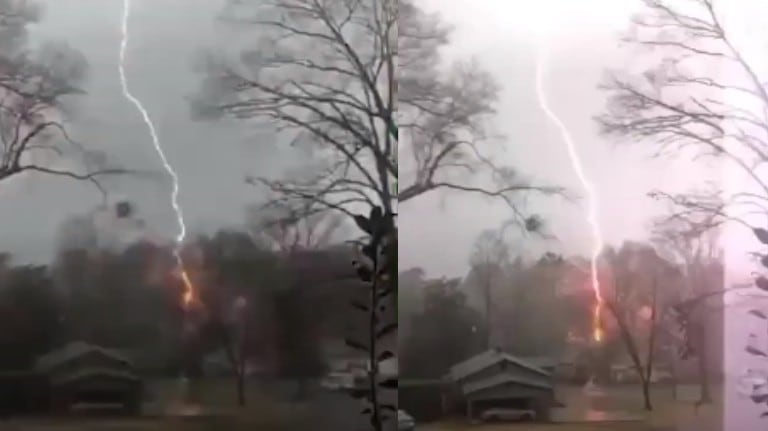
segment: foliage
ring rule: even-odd
[[[748,394],[751,400],[756,404],[768,407],[768,396],[765,391],[768,381],[763,380],[759,382],[753,382]],[[753,333],[749,335],[746,352],[754,358],[760,360],[768,358],[768,352],[765,352],[756,342],[758,338],[757,334]],[[748,313],[748,318],[757,318],[763,326],[768,326],[768,318],[763,310],[756,309],[751,309]],[[762,228],[754,228],[754,234],[763,247],[768,245],[768,231]],[[760,290],[764,292],[768,291],[768,280],[764,275],[759,275],[755,280],[754,284]],[[764,268],[768,268],[768,259],[764,258],[760,262]],[[768,410],[761,413],[761,417],[768,417]]]
[[[164,375],[177,375],[181,365],[182,291],[178,281],[172,274],[175,262],[168,247],[140,241],[122,249],[99,246],[104,242],[93,236],[87,218],[77,225],[74,237],[84,234],[89,241],[64,241],[52,266],[27,269],[14,266],[7,256],[0,261],[0,303],[8,321],[33,313],[37,318],[19,322],[6,337],[14,342],[20,355],[30,358],[54,348],[61,342],[80,340],[131,351],[142,371]],[[326,289],[333,293],[343,268],[349,278],[355,275],[348,258],[326,247],[306,253],[286,254],[266,247],[244,232],[221,231],[210,237],[199,237],[196,243],[184,249],[185,257],[209,314],[208,321],[200,333],[198,362],[206,354],[231,347],[233,365],[242,366],[246,360],[257,360],[268,366],[278,360],[284,367],[274,370],[284,376],[316,377],[325,368],[320,338],[327,335],[328,320],[347,315],[347,306],[323,293]],[[234,306],[244,298],[249,308],[242,321],[236,318]],[[7,356],[6,365],[24,362]],[[36,312],[45,307],[54,307],[50,311]],[[42,340],[36,334],[47,334]]]
[[[485,321],[482,315],[466,303],[466,297],[459,287],[460,280],[439,280],[429,280],[423,288],[423,309],[408,318],[411,329],[409,336],[404,337],[399,345],[400,369],[404,377],[416,379],[442,378],[450,367],[484,350],[486,341]]]
[[[278,373],[280,377],[291,379],[300,382],[296,398],[303,398],[304,382],[323,376],[327,370],[327,365],[324,360],[318,341],[317,325],[311,310],[312,305],[306,301],[304,292],[296,286],[274,292],[275,317],[278,321],[277,349]]]
[[[552,253],[546,253],[533,263],[527,267],[519,266],[512,275],[511,298],[507,299],[504,313],[510,329],[506,338],[509,351],[522,356],[540,356],[557,357],[564,352],[569,329],[578,328],[580,323],[584,321],[587,314],[580,297],[576,296],[565,298],[558,297],[558,287],[568,268],[562,257]],[[562,319],[552,320],[550,316],[562,316]]]
[[[372,428],[376,431],[382,431],[386,420],[396,419],[397,408],[395,404],[390,404],[383,401],[383,391],[396,391],[398,387],[398,380],[396,376],[382,376],[379,372],[380,363],[394,358],[396,353],[383,347],[384,341],[395,337],[397,330],[396,314],[390,309],[397,303],[391,299],[397,290],[397,278],[393,278],[391,274],[397,275],[397,246],[396,237],[397,233],[394,222],[394,215],[390,212],[385,212],[379,207],[373,207],[368,216],[356,215],[354,219],[357,225],[367,236],[367,242],[360,248],[365,261],[355,262],[358,278],[368,286],[367,301],[363,302],[354,301],[351,305],[357,310],[365,313],[367,317],[366,332],[362,339],[351,337],[345,340],[350,347],[367,353],[369,366],[367,384],[365,388],[354,394],[367,400],[367,405],[362,412],[369,415]]]
[[[3,328],[0,332],[0,370],[23,370],[30,366],[37,356],[47,352],[50,347],[61,341],[63,335],[61,329],[61,305],[52,281],[44,266],[18,266],[4,271],[0,283],[0,317],[3,323]]]

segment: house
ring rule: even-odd
[[[499,349],[493,349],[482,353],[452,367],[445,379],[448,383],[448,392],[443,399],[444,409],[459,405],[463,407],[467,417],[471,420],[477,417],[486,409],[500,407],[533,410],[538,420],[548,420],[549,410],[554,404],[554,389],[552,373]]]
[[[639,383],[640,379],[635,365],[627,362],[623,362],[611,365],[610,370],[610,377],[612,382],[619,383]],[[673,375],[668,368],[662,365],[654,365],[651,371],[650,380],[651,383],[668,382],[673,380]]]
[[[579,380],[582,364],[577,351],[570,350],[558,357],[548,356],[520,357],[520,359],[531,365],[538,367],[552,374],[555,379],[559,381],[570,381]]]
[[[235,375],[235,370],[229,357],[223,348],[205,355],[202,359],[202,368],[204,376],[225,377],[230,377]],[[266,375],[268,371],[265,365],[254,359],[246,359],[244,365],[244,376],[251,378]]]
[[[82,342],[75,342],[38,358],[35,365],[35,372],[46,376],[49,382],[51,401],[56,408],[67,410],[81,404],[115,405],[131,411],[139,410],[143,386],[141,379],[136,375],[133,365],[126,357],[112,350]]]

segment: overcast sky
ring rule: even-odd
[[[650,148],[620,146],[599,136],[592,117],[604,107],[605,97],[596,87],[606,68],[641,69],[649,64],[630,47],[619,46],[620,32],[626,30],[630,14],[639,7],[635,1],[592,0],[584,2],[501,0],[465,1],[420,0],[425,8],[440,14],[456,28],[451,45],[444,54],[451,58],[476,57],[496,78],[503,88],[495,126],[508,136],[504,155],[498,157],[543,182],[560,184],[586,196],[573,168],[558,130],[538,106],[534,83],[537,51],[545,42],[549,53],[545,81],[550,106],[568,127],[583,161],[585,174],[594,183],[599,199],[599,219],[607,241],[616,244],[626,239],[644,239],[648,221],[664,209],[645,196],[651,189],[662,188],[667,191],[684,190],[705,177],[718,177],[720,171],[713,166],[696,165],[689,160],[650,160]],[[465,274],[473,240],[482,230],[499,226],[510,214],[503,204],[461,194],[440,192],[401,205],[400,267],[421,266],[432,276]],[[548,250],[566,253],[590,253],[592,238],[586,219],[586,202],[576,205],[556,200],[530,202],[529,208],[544,215],[558,240],[547,242],[510,235],[513,252],[539,253]],[[579,10],[563,8],[577,3]]]
[[[706,169],[693,170],[691,161],[649,160],[647,149],[616,146],[597,135],[592,116],[602,109],[605,97],[595,88],[606,67],[643,67],[635,51],[618,46],[618,32],[625,29],[634,1],[591,0],[576,11],[562,8],[575,2],[532,2],[516,0],[450,1],[420,0],[425,9],[438,12],[457,29],[445,54],[446,59],[476,57],[500,82],[502,90],[495,127],[508,136],[503,153],[496,156],[542,182],[563,185],[583,194],[557,129],[538,106],[534,86],[535,58],[540,44],[545,40],[550,51],[546,82],[550,104],[571,131],[587,175],[595,184],[600,198],[599,215],[606,239],[613,243],[644,236],[646,223],[661,209],[645,196],[650,189],[682,190],[706,174]],[[259,194],[241,181],[246,174],[279,175],[287,157],[270,133],[234,125],[191,122],[185,97],[195,91],[201,78],[191,71],[192,58],[202,47],[217,46],[214,19],[222,0],[134,0],[126,68],[131,89],[143,101],[157,124],[161,142],[181,182],[180,200],[191,230],[209,229],[242,222],[244,205],[259,199]],[[130,167],[161,171],[162,167],[138,112],[121,95],[117,68],[122,0],[47,0],[44,21],[33,30],[36,41],[44,38],[65,41],[85,54],[91,67],[86,96],[81,100],[80,114],[72,128],[73,135],[91,148],[103,149],[112,158]],[[496,227],[510,216],[505,206],[458,193],[430,193],[401,206],[400,267],[421,266],[431,275],[463,275],[474,238],[484,229]],[[99,203],[100,195],[86,184],[39,176],[6,182],[0,192],[0,249],[12,251],[23,260],[49,258],[58,225],[70,215],[85,212]],[[553,199],[530,201],[529,208],[546,216],[551,230],[559,239],[547,242],[510,235],[515,251],[587,253],[593,241],[585,218],[585,207]],[[169,202],[170,181],[125,178],[109,183],[114,196],[133,200],[152,231],[174,233],[175,221]],[[682,168],[688,175],[676,175]]]
[[[214,19],[222,4],[222,0],[133,0],[133,14],[129,25],[130,33],[126,69],[129,87],[142,101],[155,121],[161,142],[180,179],[180,201],[192,231],[242,223],[244,205],[259,199],[259,193],[242,181],[245,175],[279,175],[285,156],[280,154],[272,136],[267,132],[230,124],[197,123],[190,120],[186,98],[197,89],[201,78],[192,69],[194,55],[202,48],[216,46]],[[111,159],[131,168],[162,172],[162,167],[140,115],[122,95],[119,84],[118,57],[122,0],[46,0],[44,20],[32,30],[34,41],[49,39],[66,42],[84,53],[91,67],[85,95],[79,103],[79,112],[71,128],[71,135],[88,147],[105,151]],[[50,258],[58,226],[67,217],[89,211],[101,202],[100,193],[87,184],[36,175],[4,182],[0,195],[0,249],[11,251],[21,260]],[[123,178],[108,182],[112,199],[127,198],[134,201],[151,230],[175,235],[175,219],[170,204],[171,183],[166,176],[152,178]]]

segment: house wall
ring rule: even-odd
[[[509,383],[474,392],[463,397],[468,413],[474,418],[483,412],[481,410],[493,405],[495,401],[503,404],[511,400],[517,399],[528,408],[535,411],[538,420],[547,420],[549,416],[549,411],[554,401],[554,389],[542,389],[513,383]],[[553,380],[552,376],[544,376],[539,373],[532,371],[508,361],[506,361],[487,368],[460,380],[458,385],[466,385],[500,375],[509,375],[523,378],[543,384],[551,385]]]
[[[550,409],[554,402],[554,390],[547,390],[532,388],[514,384],[506,384],[473,393],[467,397],[467,401],[471,402],[477,406],[489,407],[494,405],[493,401],[495,400],[502,403],[506,400],[518,400],[522,401],[526,408],[534,411],[536,415],[537,420],[541,421],[548,420],[550,416]],[[473,415],[478,415],[482,413],[476,406],[473,410]]]
[[[547,397],[552,395],[553,391],[549,391],[512,384],[499,386],[472,393],[471,395],[467,396],[468,400],[500,399],[511,398],[525,398],[529,399]]]

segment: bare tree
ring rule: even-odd
[[[493,305],[496,300],[493,296],[495,286],[504,279],[504,271],[509,262],[509,249],[500,232],[495,230],[486,230],[481,233],[476,240],[470,260],[474,281],[481,292],[483,304],[485,308],[484,313],[487,337],[486,342],[486,348],[492,348],[494,334],[493,315]]]
[[[0,0],[0,144],[0,181],[25,172],[35,172],[63,176],[80,180],[89,180],[98,186],[97,178],[102,175],[124,173],[123,169],[106,168],[103,155],[87,150],[70,138],[61,119],[66,113],[68,97],[85,93],[77,86],[85,79],[87,64],[82,54],[62,44],[48,44],[35,51],[28,50],[26,46],[26,27],[39,19],[39,9],[32,3],[25,1]],[[74,170],[60,167],[61,161],[81,165],[82,169]]]
[[[232,27],[263,29],[262,39],[242,52],[240,62],[210,55],[206,57],[207,79],[193,105],[197,114],[269,121],[295,144],[311,147],[316,165],[284,180],[251,177],[250,181],[271,188],[279,202],[311,201],[319,205],[306,208],[316,212],[330,208],[350,213],[352,208],[380,205],[389,213],[394,199],[402,203],[438,188],[478,193],[506,200],[520,222],[525,219],[513,197],[534,193],[561,194],[562,188],[533,186],[512,169],[495,166],[486,150],[492,140],[487,131],[487,121],[493,114],[498,89],[488,75],[473,64],[456,64],[446,75],[440,67],[440,49],[447,44],[450,30],[436,18],[426,14],[409,1],[340,0],[231,1],[223,17]],[[488,187],[467,181],[467,173],[474,178],[488,172],[499,187]],[[405,179],[399,179],[398,158],[407,171]]]
[[[268,186],[276,195],[275,201],[294,207],[294,203],[308,201],[320,204],[307,209],[320,211],[330,208],[351,214],[350,208],[380,205],[390,212],[394,196],[392,179],[397,177],[395,107],[395,77],[397,1],[268,0],[229,2],[221,18],[233,28],[245,30],[254,26],[262,30],[262,38],[242,51],[240,62],[208,55],[207,62],[208,77],[194,106],[200,115],[230,115],[239,118],[265,120],[275,124],[282,136],[290,137],[293,144],[311,147],[316,165],[301,174],[285,180],[258,178],[249,180]]]
[[[345,226],[346,217],[341,213],[315,212],[303,205],[297,209],[275,204],[268,208],[263,208],[257,205],[250,207],[247,212],[247,220],[249,231],[253,237],[266,242],[269,247],[277,250],[283,254],[289,255],[301,250],[315,250],[332,245],[333,241],[340,239],[334,236],[341,232]]]
[[[712,324],[721,325],[719,321],[713,321],[713,317],[723,312],[722,307],[712,303],[711,299],[720,298],[725,291],[722,281],[722,252],[718,244],[719,231],[706,225],[701,228],[681,220],[664,218],[657,221],[654,226],[655,243],[672,253],[675,260],[679,262],[684,274],[684,289],[679,295],[679,303],[689,303],[694,304],[688,310],[687,318],[688,322],[688,337],[685,341],[681,353],[684,359],[691,357],[697,358],[701,388],[700,397],[696,405],[707,404],[712,402],[710,374],[710,341],[713,337]]]
[[[675,267],[657,255],[654,249],[646,244],[625,243],[617,253],[608,255],[612,277],[612,291],[606,298],[606,307],[616,323],[617,334],[622,340],[629,356],[640,380],[645,410],[652,410],[650,391],[653,375],[659,331],[668,301],[661,293],[672,290],[669,285],[675,272]],[[646,334],[647,344],[643,345],[642,334]],[[641,315],[640,310],[646,311],[648,315]],[[642,357],[645,349],[645,358]]]
[[[694,0],[683,2],[664,0],[644,0],[646,11],[634,18],[632,30],[625,41],[658,56],[657,64],[640,74],[610,72],[602,86],[611,95],[606,110],[596,119],[606,135],[628,141],[655,145],[659,156],[684,153],[698,159],[716,159],[734,167],[749,179],[756,191],[742,190],[727,194],[719,187],[707,188],[688,193],[654,193],[655,197],[670,201],[686,214],[709,215],[711,225],[721,224],[729,218],[741,218],[733,214],[737,209],[745,214],[756,209],[765,214],[768,201],[768,185],[759,173],[768,159],[768,91],[765,86],[765,78],[750,62],[739,46],[738,36],[726,22],[722,10],[727,2],[715,0]]]

